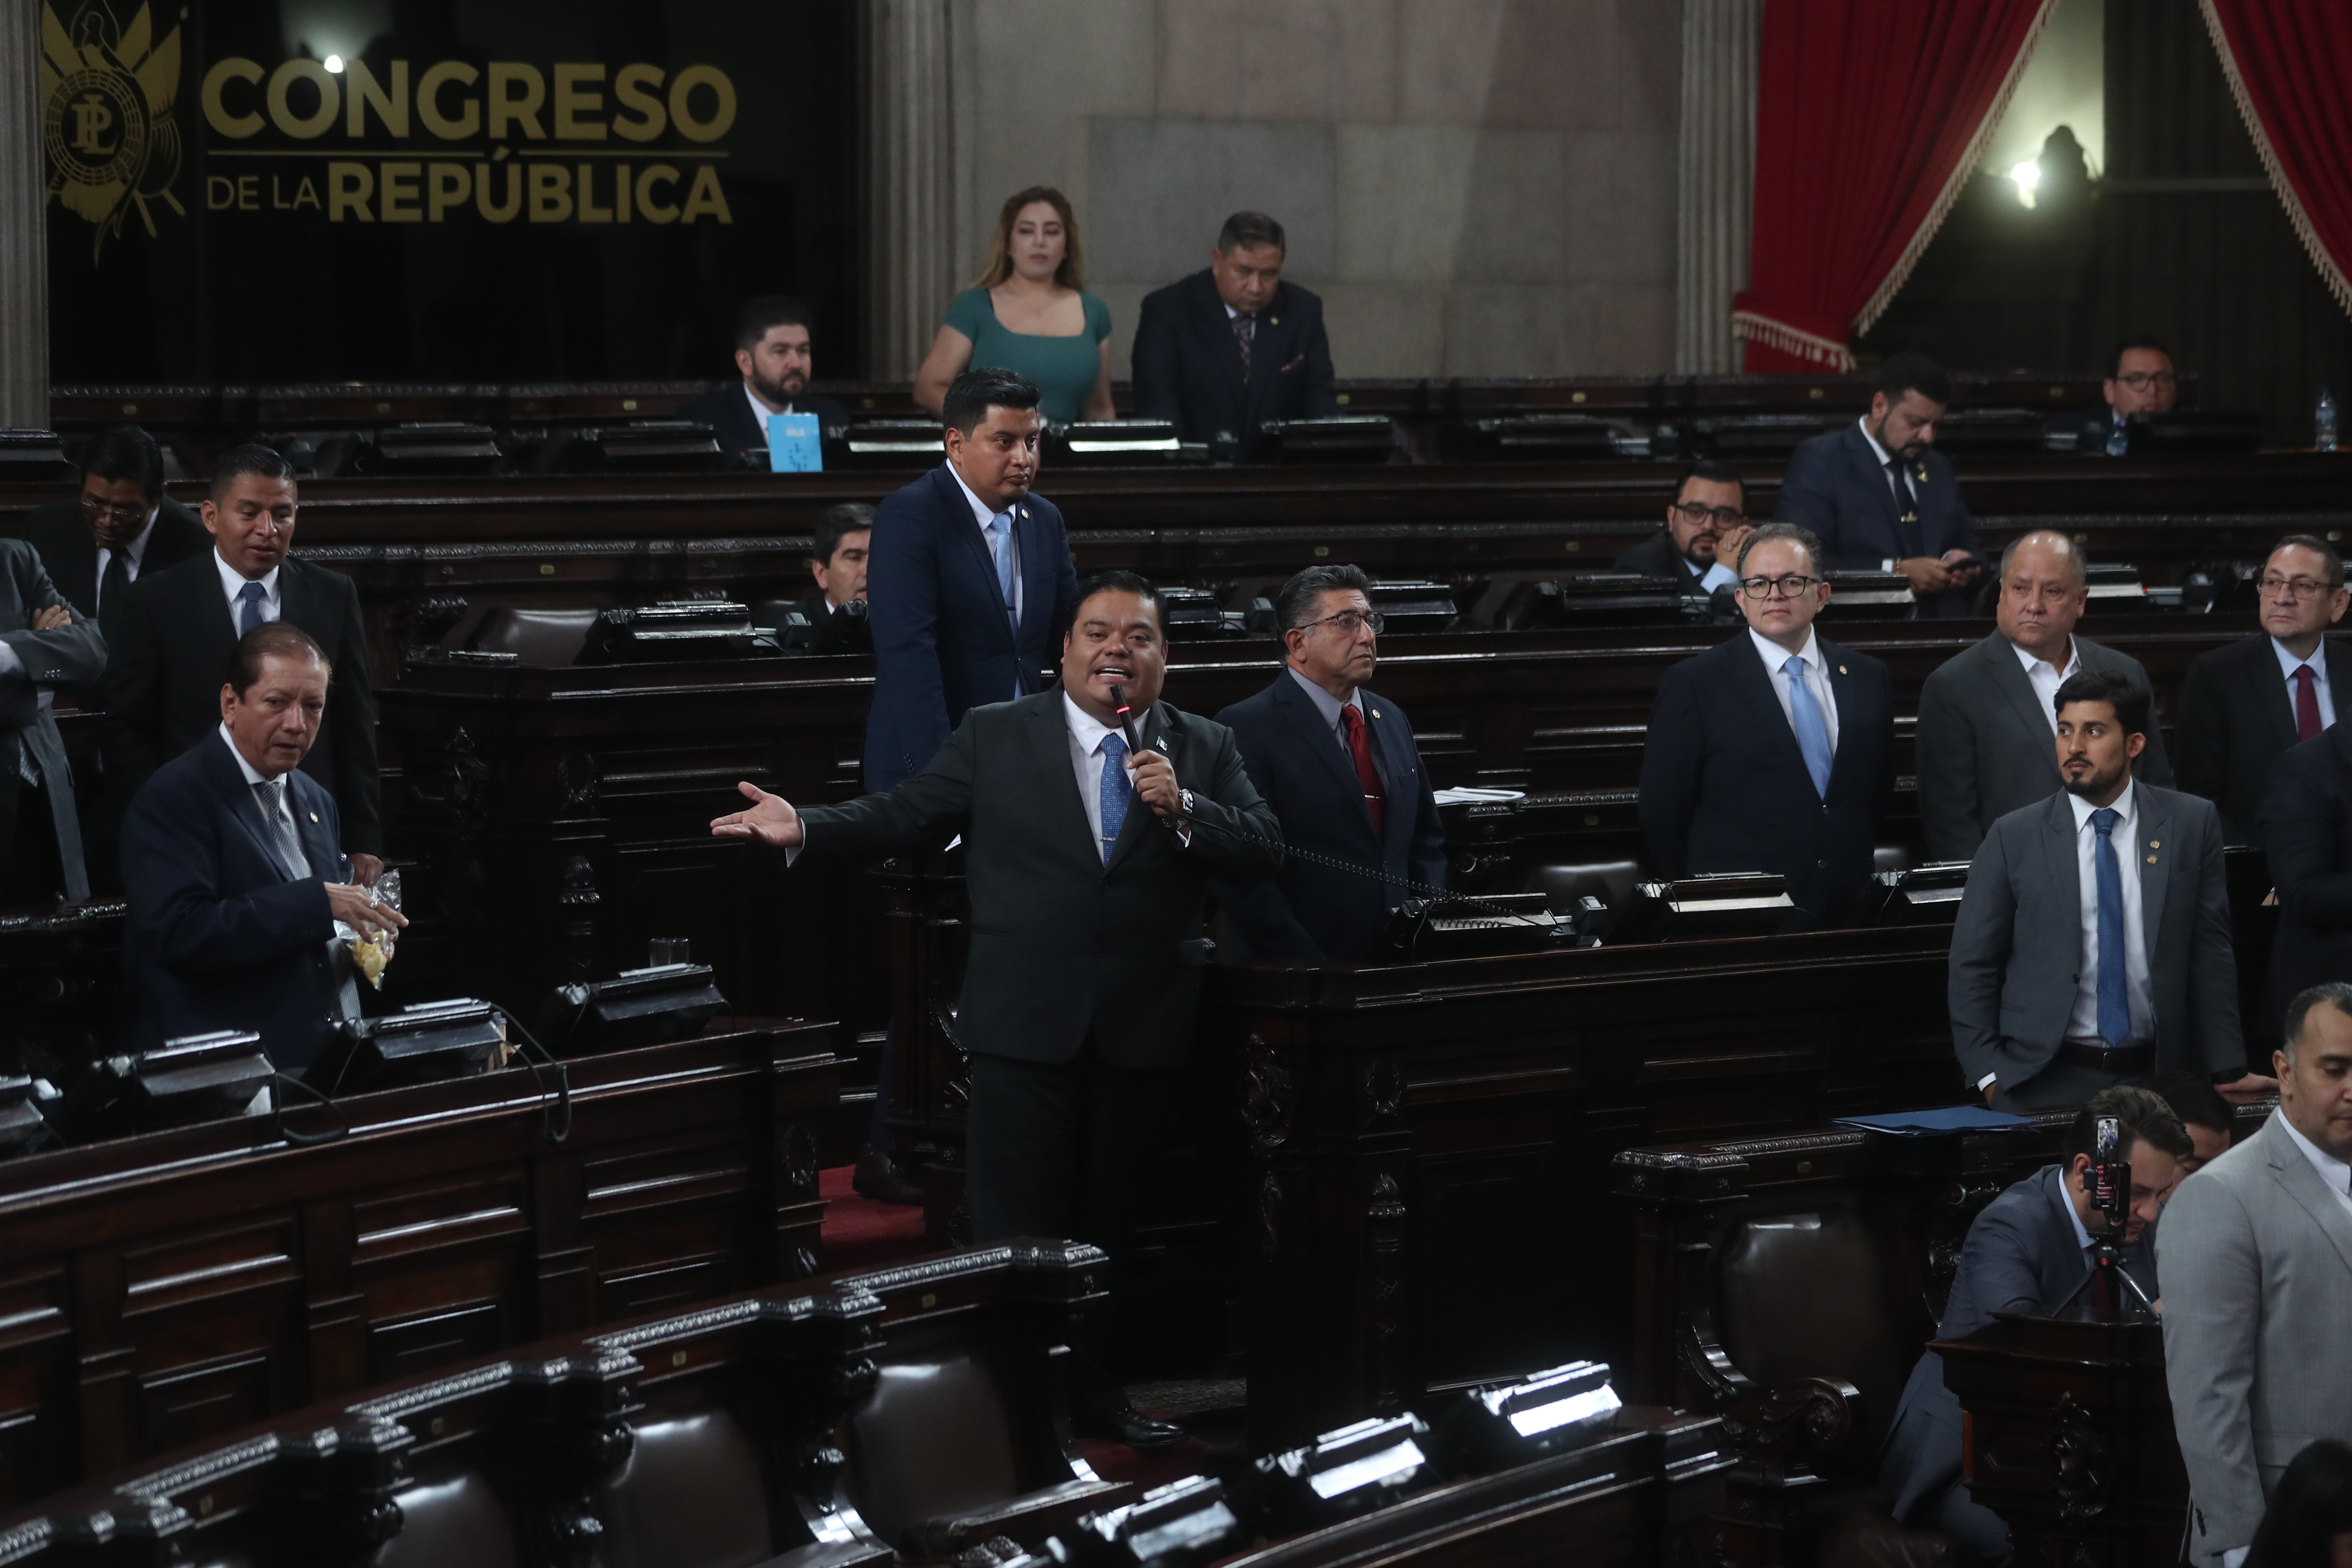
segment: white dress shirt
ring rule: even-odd
[[[248,581],[225,560],[215,549],[214,558],[229,609],[232,628],[242,629],[244,605],[242,593]],[[279,578],[283,567],[274,567],[257,581],[265,590],[259,612],[264,622],[275,622],[281,618],[282,605],[279,592]]]
[[[1801,651],[1806,683],[1822,712],[1832,753],[1838,746],[1840,721],[1834,692],[1819,649],[1818,641],[1811,626]],[[1784,666],[1791,655],[1751,628],[1749,633],[1754,646],[1765,666],[1782,712],[1794,731],[1793,710]]]
[[[2294,709],[2298,684],[2294,672],[2301,668],[2309,667],[2315,678],[2313,685],[2323,731],[2336,723],[2336,713],[2325,655],[2325,642],[2315,648],[2310,659],[2298,660],[2276,637],[2271,640],[2286,682],[2290,711]]]
[[[2111,835],[2118,868],[2123,908],[2128,1013],[2134,1039],[2153,1039],[2155,1028],[2140,885],[2141,858],[2147,852],[2137,837],[2136,780],[2111,805],[2120,816]],[[2065,1038],[2082,1044],[2099,1044],[2098,1010],[2099,954],[2096,861],[2097,833],[2090,819],[2095,807],[2086,799],[2070,794],[2066,796],[2075,822],[2081,935],[2080,978]]]
[[[143,557],[160,517],[160,506],[138,534],[125,544],[121,552],[127,580],[135,583],[139,575]],[[114,553],[109,547],[100,546],[96,558],[97,574],[96,600],[92,610],[93,616],[102,609],[105,577]]]
[[[1738,585],[1738,578],[1735,572],[1719,559],[1710,563],[1706,572],[1699,576],[1698,584],[1701,590],[1710,594],[1719,587]]]
[[[2041,711],[2054,739],[2057,731],[2054,702],[2056,694],[2065,680],[2081,670],[2079,651],[2070,636],[2068,642],[2068,658],[2062,668],[2013,643],[2012,647],[2038,700]]]

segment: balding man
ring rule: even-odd
[[[1971,860],[1993,821],[2047,797],[2061,788],[2055,749],[2057,728],[2053,701],[2060,686],[2076,671],[2104,671],[2149,686],[2138,660],[2073,634],[2088,597],[2085,563],[2078,547],[2063,533],[2038,531],[2014,541],[2001,556],[1996,632],[1940,667],[1926,681],[1918,704],[1916,751],[1919,805],[1927,852],[1935,861]],[[2168,789],[2174,779],[2158,729],[2152,721],[2135,775]]]

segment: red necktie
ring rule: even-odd
[[[1360,711],[1353,704],[1342,707],[1342,718],[1347,730],[1349,749],[1376,836],[1384,834],[1384,791],[1370,753],[1368,737]]]
[[[2322,720],[2316,700],[2315,671],[2306,664],[2297,667],[2294,673],[2297,687],[2295,700],[2295,717],[2299,739],[2309,741],[2322,732]]]

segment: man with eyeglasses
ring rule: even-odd
[[[1616,557],[1614,570],[1677,580],[1686,593],[1708,594],[1737,582],[1728,560],[1735,560],[1751,528],[1745,512],[1743,482],[1736,468],[1716,460],[1700,460],[1685,468],[1673,502],[1665,509],[1664,531]]]
[[[1805,529],[1777,522],[1757,528],[1741,553],[1738,601],[1748,629],[1665,671],[1649,720],[1638,806],[1654,871],[1665,878],[1731,872],[1778,872],[1796,906],[1789,929],[1832,927],[1853,920],[1871,874],[1877,826],[1894,784],[1892,682],[1884,662],[1817,636],[1813,622],[1831,596],[1819,541]]]
[[[2053,423],[2052,430],[2075,432],[2077,453],[2114,457],[2126,456],[2133,448],[2142,426],[2151,417],[2172,412],[2178,399],[2178,379],[2168,348],[2154,338],[2143,334],[2126,337],[2117,343],[2108,358],[2110,371],[2103,383],[2104,406],[2087,409]]]
[[[1216,721],[1233,730],[1252,784],[1280,821],[1286,845],[1386,873],[1387,881],[1288,858],[1275,879],[1242,888],[1218,883],[1213,891],[1234,920],[1244,960],[1355,965],[1367,960],[1390,910],[1408,896],[1407,880],[1444,887],[1445,866],[1443,830],[1410,720],[1399,706],[1364,689],[1375,671],[1381,617],[1370,605],[1368,577],[1352,564],[1305,568],[1284,585],[1274,602],[1285,654],[1285,667],[1266,689],[1218,713]]]
[[[164,466],[161,451],[151,435],[137,426],[122,425],[103,430],[84,452],[79,495],[46,504],[28,515],[23,535],[37,550],[58,591],[110,639],[117,634],[124,595],[143,572],[159,571],[205,552],[210,541],[196,514],[164,493]]]
[[[2338,670],[2352,680],[2352,650],[2326,633],[2344,617],[2352,594],[2347,594],[2342,561],[2334,546],[2311,534],[2284,538],[2268,557],[2259,581],[2259,634],[2202,655],[2189,667],[2175,733],[2180,788],[2216,802],[2230,843],[2259,843],[2259,816],[2277,759],[2292,746],[2320,735],[2336,722]]]
[[[2000,557],[1995,631],[1932,671],[1922,689],[1917,709],[1916,763],[1923,835],[1933,860],[1971,859],[1992,824],[2006,814],[2052,795],[2062,784],[2051,749],[2057,724],[2051,700],[2064,681],[2080,671],[2104,671],[2147,687],[2147,671],[2135,658],[2074,634],[2087,603],[2087,566],[2079,544],[2063,531],[2036,530],[2011,542]],[[2162,737],[2152,728],[2135,772],[2146,782],[2169,787],[2175,779]]]

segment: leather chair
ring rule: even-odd
[[[1879,846],[1874,849],[1873,870],[1877,873],[1907,871],[1914,868],[1915,859],[1908,848],[1898,846]]]
[[[1622,910],[1641,877],[1640,868],[1633,859],[1609,862],[1549,864],[1531,868],[1521,890],[1544,894],[1553,913],[1570,913],[1580,897],[1595,896],[1612,911]]]
[[[369,1559],[371,1568],[520,1568],[512,1521],[507,1510],[480,1474],[465,1469],[445,1479],[407,1487],[394,1495],[402,1515],[402,1530]]]
[[[1873,1475],[1909,1371],[1934,1326],[1889,1253],[1893,1242],[1853,1205],[1825,1205],[1800,1211],[1748,1213],[1731,1219],[1685,1289],[1684,1362],[1707,1393],[1748,1461],[1732,1485],[1753,1499],[1753,1517],[1783,1543],[1785,1562],[1814,1562],[1821,1568],[1941,1568],[1958,1560],[1958,1543],[1940,1532],[1906,1530],[1894,1521]]]
[[[736,1417],[721,1408],[635,1426],[633,1450],[603,1488],[597,1510],[604,1523],[603,1568],[751,1568],[776,1556],[759,1454]]]
[[[593,609],[521,609],[501,606],[489,610],[461,644],[472,651],[513,653],[526,666],[565,668],[576,661],[600,613]]]

